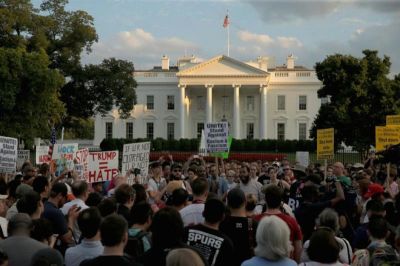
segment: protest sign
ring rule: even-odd
[[[140,175],[147,178],[148,172],[149,163],[150,147],[150,142],[142,142],[140,143],[136,143],[124,144],[123,148],[122,169],[122,174],[125,175],[127,171],[135,168],[140,169]]]
[[[228,151],[226,152],[219,152],[211,154],[211,156],[217,157],[225,159],[228,159],[229,157],[230,148],[232,143],[233,138],[231,137],[233,136],[228,136]]]
[[[78,150],[74,154],[73,160],[74,162],[74,170],[81,179],[88,179],[88,173],[89,175],[88,168],[88,164],[89,150],[86,148]]]
[[[24,164],[23,163],[30,160],[30,150],[18,150],[17,153],[17,169],[22,168],[20,167]]]
[[[15,173],[16,171],[17,151],[18,143],[17,139],[13,138],[6,137],[0,136],[0,172],[7,173]]]
[[[97,182],[108,181],[117,176],[119,172],[118,167],[118,161],[119,151],[104,151],[102,152],[90,152],[88,158],[88,178],[85,180],[89,183]]]
[[[334,130],[333,128],[330,128],[326,129],[318,129],[317,132],[317,159],[320,160],[329,159],[333,159],[334,155]]]
[[[73,143],[71,144],[55,144],[53,148],[52,160],[54,161],[57,166],[57,173],[60,174],[65,170],[73,170],[74,166],[74,162],[73,161],[75,152],[78,150],[78,145],[77,143]]]
[[[298,164],[302,166],[307,167],[309,166],[309,152],[307,151],[296,151],[296,162],[298,162]]]
[[[375,132],[376,134],[376,151],[380,151],[384,150],[390,146],[393,145],[400,143],[400,126],[387,126],[389,127],[381,126],[376,126]]]
[[[387,126],[394,125],[400,125],[400,115],[387,115],[386,118],[386,124]]]
[[[36,164],[42,164],[44,163],[49,164],[51,160],[51,156],[49,154],[49,146],[36,146]]]
[[[228,142],[228,123],[226,122],[216,122],[214,123],[207,123],[205,129],[206,144],[206,148],[207,152],[211,153],[222,152],[227,152],[229,151]]]

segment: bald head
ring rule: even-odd
[[[344,170],[344,165],[340,162],[335,162],[333,165],[333,174],[336,176],[343,176]]]

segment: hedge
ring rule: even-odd
[[[231,147],[231,152],[277,152],[285,152],[308,151],[312,152],[316,150],[315,142],[310,140],[272,140],[268,139],[262,140],[252,139],[254,140],[242,139],[233,139]],[[141,139],[105,139],[101,142],[100,147],[103,151],[117,150],[122,151],[124,144],[148,141],[151,141],[151,151],[171,151],[192,152],[198,150],[200,139],[190,139],[168,140],[158,138],[153,140]]]

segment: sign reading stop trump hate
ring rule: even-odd
[[[208,153],[224,152],[228,152],[229,151],[228,140],[228,123],[226,122],[217,122],[215,123],[207,123],[205,128],[206,148]]]
[[[333,128],[330,128],[326,129],[318,129],[317,132],[317,159],[320,160],[329,159],[333,159],[334,155],[334,130]]]
[[[392,125],[393,126],[386,126],[388,127],[382,126],[376,126],[376,131],[375,129],[376,137],[376,151],[380,151],[384,150],[393,145],[395,145],[400,143],[400,126],[396,126]]]
[[[15,173],[16,169],[17,153],[17,149],[18,143],[17,139],[13,138],[6,137],[0,136],[0,172],[7,173]]]
[[[148,173],[149,162],[150,148],[150,142],[144,142],[140,143],[136,143],[126,144],[123,147],[122,170],[122,174],[125,175],[127,171],[135,168],[140,169],[140,176],[146,177]]]
[[[78,175],[81,179],[88,179],[89,171],[88,173],[88,168],[89,150],[86,148],[78,150],[74,154],[74,170]]]
[[[44,163],[49,164],[51,161],[51,157],[49,154],[49,150],[50,150],[49,146],[36,146],[36,164],[42,164]]]
[[[119,151],[104,151],[102,152],[90,152],[88,158],[88,178],[85,180],[89,183],[100,182],[105,181],[109,181],[116,177],[119,173],[118,166]]]

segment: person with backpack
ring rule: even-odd
[[[372,216],[369,221],[368,226],[368,233],[371,241],[366,249],[357,250],[354,254],[352,261],[352,266],[361,266],[370,265],[375,266],[382,265],[386,265],[393,262],[396,262],[400,259],[398,254],[394,248],[388,244],[387,244],[385,240],[387,236],[388,232],[387,221],[381,216]]]
[[[228,236],[232,240],[234,247],[234,254],[233,252],[234,260],[234,265],[240,265],[243,261],[251,258],[254,254],[254,248],[256,245],[256,231],[258,223],[254,220],[246,216],[246,197],[243,191],[237,188],[233,188],[235,189],[230,190],[227,196],[227,203],[230,211],[230,215],[226,216],[225,220],[221,223],[219,228],[221,232]]]
[[[129,255],[136,259],[142,256],[147,251],[151,248],[151,239],[150,234],[148,231],[152,222],[153,211],[152,210],[151,205],[145,202],[141,202],[134,206],[131,211],[131,217],[130,222],[132,225],[128,230],[128,241],[124,251]]]

